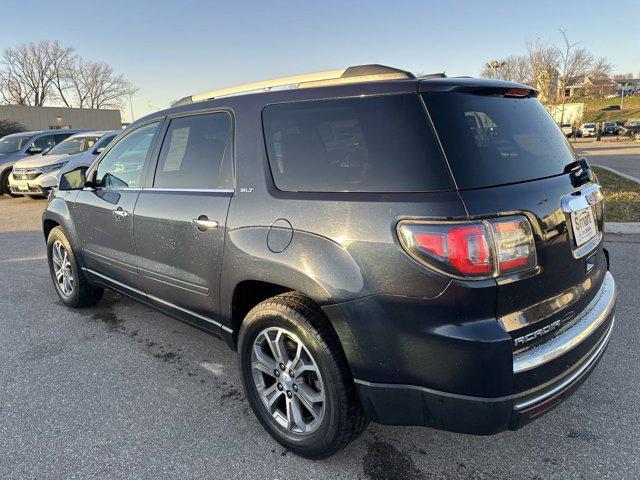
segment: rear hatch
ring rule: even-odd
[[[497,279],[497,318],[514,340],[514,353],[530,348],[570,325],[595,296],[603,281],[607,268],[602,246],[603,209],[597,181],[588,179],[589,170],[580,177],[578,159],[558,126],[530,90],[511,88],[479,88],[475,86],[423,93],[423,97],[462,199],[470,217],[522,214],[531,222],[535,242],[538,268],[525,274]]]

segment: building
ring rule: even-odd
[[[629,79],[622,79],[614,81],[616,84],[615,89],[617,95],[620,95],[623,91],[625,96],[640,93],[640,78],[631,78]]]
[[[565,86],[565,97],[591,97],[600,98],[615,94],[616,82],[606,79],[593,79],[588,76],[584,76],[578,83]]]
[[[93,109],[58,107],[39,107],[19,105],[0,105],[0,117],[15,121],[25,126],[27,131],[54,129],[52,130],[76,129],[101,130],[117,130],[122,128],[120,111],[113,109]]]
[[[584,115],[584,103],[568,103],[563,106],[561,105],[551,105],[547,106],[547,109],[554,119],[559,124],[566,124],[577,125],[581,123]]]

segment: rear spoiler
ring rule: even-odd
[[[537,97],[539,92],[534,88],[527,85],[511,82],[465,77],[451,77],[447,78],[428,78],[422,79],[419,83],[419,91],[427,93],[432,92],[455,92],[472,93],[477,95],[498,96],[504,96],[518,98],[530,98]]]

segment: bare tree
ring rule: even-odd
[[[492,78],[521,83],[531,83],[532,79],[529,62],[527,57],[523,55],[512,55],[500,60],[493,61],[485,64],[480,75],[485,78]]]
[[[4,51],[2,65],[0,72],[0,91],[4,102],[26,105],[43,106],[48,99],[55,95],[55,83],[61,72],[69,62],[73,54],[73,48],[63,47],[57,42],[40,41],[23,44],[13,48],[8,48]]]
[[[128,98],[136,93],[137,89],[121,75],[115,74],[112,67],[105,63],[90,62],[79,60],[72,70],[68,79],[68,83],[72,91],[77,105],[82,108],[121,108]]]
[[[578,48],[579,42],[572,43],[569,40],[565,30],[560,30],[563,40],[561,47],[554,47],[558,55],[558,70],[559,74],[558,79],[559,98],[561,105],[561,112],[560,123],[564,122],[564,113],[566,102],[566,87],[572,83],[578,81],[590,73],[595,63],[592,55],[585,48]]]
[[[5,103],[38,106],[42,106],[48,103],[61,103],[68,107],[93,108],[119,108],[138,90],[121,75],[115,73],[110,65],[103,63],[86,61],[74,54],[73,48],[61,46],[57,41],[52,42],[42,41],[35,43],[29,43],[6,49],[0,67],[0,99]]]
[[[5,118],[0,118],[0,137],[11,134],[26,131],[26,127],[18,122]]]
[[[551,102],[555,100],[557,87],[556,86],[558,74],[558,54],[555,48],[538,39],[526,41],[527,55],[530,73],[533,85],[540,91],[539,99],[543,102]]]
[[[608,82],[612,81],[612,73],[613,67],[611,63],[605,57],[601,57],[594,60],[592,65],[591,70],[588,74],[589,78],[594,81],[599,83]]]

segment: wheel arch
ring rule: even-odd
[[[42,216],[42,224],[43,234],[46,241],[52,229],[58,226],[62,229],[75,252],[78,253],[78,248],[75,225],[73,223],[69,206],[65,200],[54,197],[48,204],[46,209]],[[79,261],[82,262],[82,257],[78,255]]]

